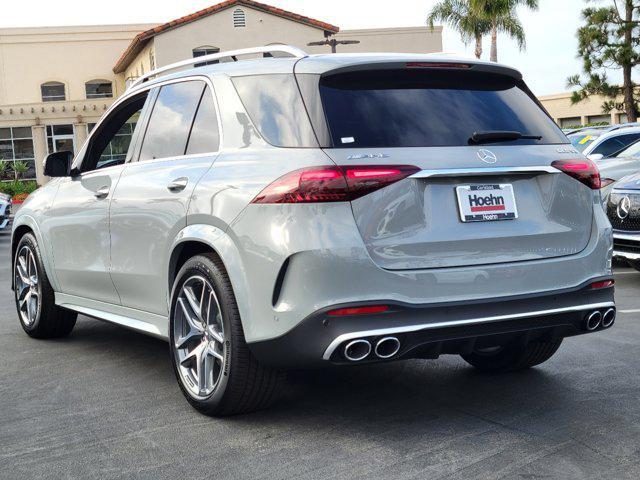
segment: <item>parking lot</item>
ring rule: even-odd
[[[520,374],[480,375],[456,357],[443,357],[437,361],[415,361],[291,374],[282,400],[269,411],[217,420],[197,414],[185,401],[174,379],[166,343],[96,320],[81,316],[74,332],[63,340],[37,341],[25,336],[19,325],[10,289],[9,231],[1,231],[0,240],[0,478],[266,478],[448,478],[639,478],[640,470],[640,274],[627,268],[616,269],[616,297],[620,311],[616,325],[606,332],[567,339],[559,352],[545,365]]]

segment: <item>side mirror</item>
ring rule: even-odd
[[[52,153],[47,156],[44,161],[44,175],[51,177],[66,177],[70,176],[71,166],[74,154],[70,151],[60,151],[58,152]]]
[[[587,157],[593,161],[598,161],[603,159],[605,155],[601,154],[591,154]]]

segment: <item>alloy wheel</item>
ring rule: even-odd
[[[211,395],[217,386],[225,367],[226,350],[224,328],[220,306],[216,295],[210,282],[202,276],[196,275],[187,279],[182,286],[174,308],[173,338],[177,368],[184,385],[195,398],[205,398]]]
[[[18,308],[21,319],[25,326],[30,327],[34,325],[40,313],[40,306],[41,291],[36,262],[34,254],[32,250],[28,245],[23,245],[16,258],[15,267],[15,285]]]

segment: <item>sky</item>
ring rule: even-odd
[[[520,70],[524,75],[526,81],[536,95],[558,93],[566,90],[566,77],[581,72],[581,61],[576,58],[577,47],[576,32],[581,23],[581,11],[586,4],[586,0],[539,0],[540,8],[536,12],[520,9],[519,15],[526,31],[527,45],[525,52],[519,51],[516,44],[504,35],[500,36],[498,42],[498,60]],[[2,3],[0,19],[0,28],[36,26],[114,24],[123,23],[158,23],[171,20],[217,3],[222,0],[109,0],[97,3],[84,0],[21,0]],[[259,0],[266,3],[339,26],[343,30],[358,28],[401,27],[425,25],[427,15],[437,0]],[[456,32],[445,26],[443,37],[443,50],[473,56],[473,45],[464,46]],[[488,37],[484,43],[484,58],[488,59],[490,44]],[[612,71],[609,76],[613,80],[621,79],[619,72]],[[94,8],[100,4],[107,8]],[[610,0],[600,0],[603,5]]]

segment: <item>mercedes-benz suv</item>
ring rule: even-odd
[[[78,312],[168,340],[177,380],[189,403],[203,412],[219,415],[248,411],[269,405],[282,383],[284,369],[330,365],[354,365],[457,353],[478,369],[493,371],[518,370],[542,363],[555,353],[565,337],[607,328],[614,322],[611,227],[600,202],[600,177],[594,164],[575,150],[526,86],[519,72],[505,66],[444,56],[391,54],[309,56],[290,46],[273,46],[199,57],[196,62],[223,61],[192,69],[192,59],[162,68],[140,78],[104,115],[73,160],[70,152],[57,152],[46,158],[45,173],[53,179],[27,199],[13,223],[13,284],[20,323],[29,336],[44,338],[66,335],[73,329]],[[269,54],[265,57],[241,60],[244,56]]]

